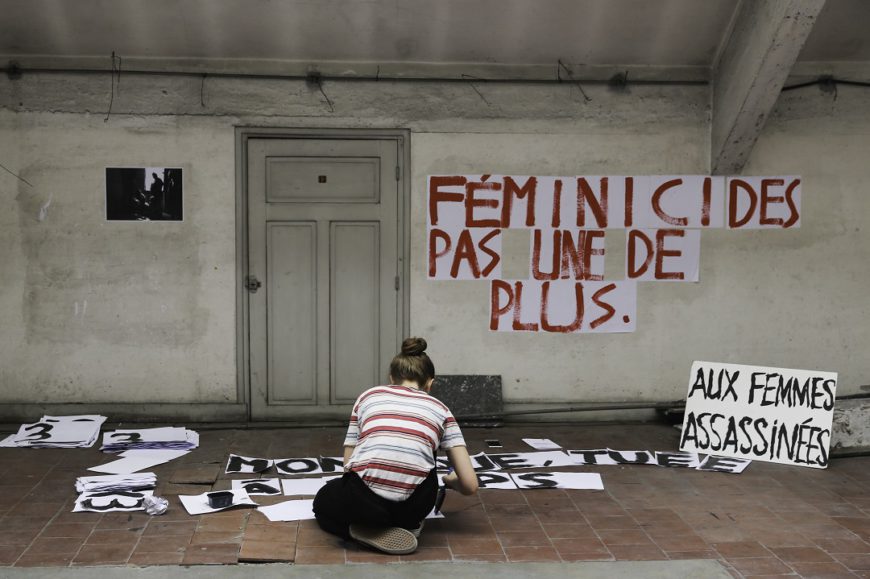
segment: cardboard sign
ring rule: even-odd
[[[828,463],[832,421],[837,381],[837,373],[704,362],[699,361],[692,364],[680,448],[684,451],[820,468],[825,468]]]

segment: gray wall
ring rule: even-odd
[[[868,358],[862,355],[870,338],[868,302],[870,235],[863,222],[870,211],[867,159],[870,125],[867,92],[840,86],[837,101],[812,89],[784,94],[744,173],[803,175],[802,228],[786,231],[703,231],[700,284],[639,284],[637,330],[634,334],[586,335],[501,334],[488,332],[488,285],[484,282],[430,282],[425,279],[425,176],[432,173],[595,174],[687,174],[708,172],[708,87],[634,87],[620,95],[600,86],[585,87],[593,100],[586,104],[571,85],[476,85],[486,100],[463,83],[326,82],[323,88],[334,103],[333,112],[318,90],[296,81],[223,79],[125,74],[114,95],[111,117],[104,121],[110,97],[108,75],[30,74],[16,81],[0,78],[0,162],[34,184],[32,188],[0,171],[0,363],[0,403],[95,402],[223,403],[237,401],[235,354],[235,126],[411,129],[412,209],[411,331],[427,337],[439,373],[502,374],[507,403],[613,400],[669,400],[684,397],[689,367],[694,359],[839,371],[841,395],[868,383]],[[186,221],[146,223],[104,221],[104,168],[112,166],[183,166]],[[509,238],[505,278],[524,272],[528,240],[521,231]],[[622,278],[624,235],[608,231],[608,277]]]

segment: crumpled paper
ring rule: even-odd
[[[168,509],[168,500],[157,496],[145,496],[144,501],[145,511],[150,515],[163,515]]]

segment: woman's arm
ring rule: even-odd
[[[344,446],[343,460],[343,464],[346,470],[350,459],[353,452],[356,446]]]
[[[447,455],[450,462],[453,467],[454,472],[445,475],[442,479],[447,487],[458,491],[464,495],[472,495],[478,491],[478,480],[472,464],[466,446],[455,446],[446,450]]]

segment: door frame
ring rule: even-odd
[[[247,165],[248,161],[248,140],[253,139],[321,139],[356,140],[391,140],[396,142],[398,150],[397,157],[400,169],[398,209],[402,222],[398,229],[399,241],[400,289],[397,293],[400,304],[399,311],[401,318],[400,335],[407,336],[410,330],[410,290],[411,178],[410,129],[328,129],[306,128],[272,128],[239,126],[235,128],[235,162],[236,166],[235,203],[235,251],[236,338],[237,402],[245,404],[247,419],[251,422],[250,329],[249,292],[243,287],[249,270]]]

